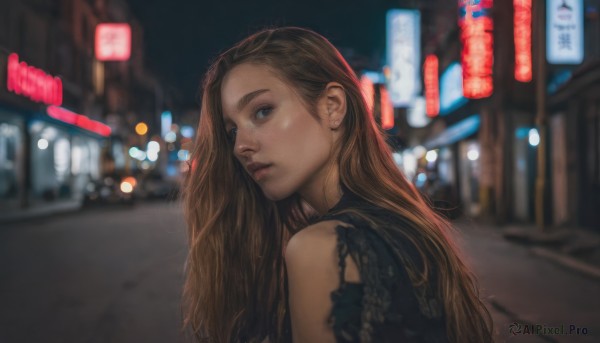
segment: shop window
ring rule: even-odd
[[[468,215],[477,216],[480,212],[479,188],[481,171],[479,158],[480,156],[480,144],[475,140],[469,140],[459,142],[460,160],[459,172],[460,182],[460,197],[463,205]]]
[[[71,145],[69,135],[64,131],[53,125],[37,122],[31,125],[31,173],[32,193],[34,200],[46,202],[50,202],[61,199],[68,199],[72,197],[71,174]]]
[[[100,149],[99,142],[93,139],[79,136],[75,136],[72,141],[71,160],[71,170],[73,177],[73,195],[77,198],[82,198],[85,191],[85,187],[92,181],[98,180],[100,177]]]

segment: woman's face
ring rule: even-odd
[[[296,192],[304,193],[312,192],[321,187],[330,158],[329,154],[333,143],[333,136],[324,116],[318,112],[320,120],[313,118],[293,89],[276,76],[270,69],[261,65],[246,63],[235,67],[226,74],[222,84],[221,95],[223,114],[227,132],[234,143],[234,155],[245,168],[270,200],[277,201],[285,198]],[[269,166],[253,173],[250,163],[257,163]]]

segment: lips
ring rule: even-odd
[[[252,163],[247,164],[246,168],[248,171],[255,179],[259,177],[264,173],[263,171],[267,168],[271,166],[271,164],[268,164],[256,162],[252,162]]]

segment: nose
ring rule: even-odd
[[[234,149],[234,153],[238,158],[247,157],[248,154],[256,151],[257,143],[254,137],[249,129],[244,129],[238,128],[236,133]]]

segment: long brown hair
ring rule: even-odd
[[[204,79],[200,122],[191,158],[193,162],[183,192],[185,214],[188,225],[189,253],[187,260],[184,293],[185,327],[191,327],[198,340],[210,342],[259,342],[268,337],[274,343],[282,340],[286,297],[283,253],[290,236],[307,225],[315,216],[297,194],[276,202],[268,200],[233,155],[233,144],[228,140],[223,122],[220,91],[223,78],[234,66],[244,63],[254,63],[268,66],[296,90],[312,114],[326,84],[333,81],[340,83],[346,91],[347,112],[342,124],[344,129],[334,156],[339,167],[340,181],[351,191],[372,204],[390,211],[405,219],[413,229],[391,228],[392,232],[380,230],[385,235],[393,235],[395,229],[413,242],[424,261],[424,273],[409,270],[412,282],[419,285],[435,279],[445,312],[448,337],[451,342],[491,342],[492,320],[480,298],[474,275],[464,263],[451,238],[452,226],[435,212],[395,165],[383,130],[377,125],[365,102],[356,75],[333,45],[322,36],[306,29],[287,27],[261,31],[245,39],[219,56],[209,69]],[[433,267],[438,272],[435,278],[430,275]],[[374,226],[378,227],[376,218],[371,218]]]

